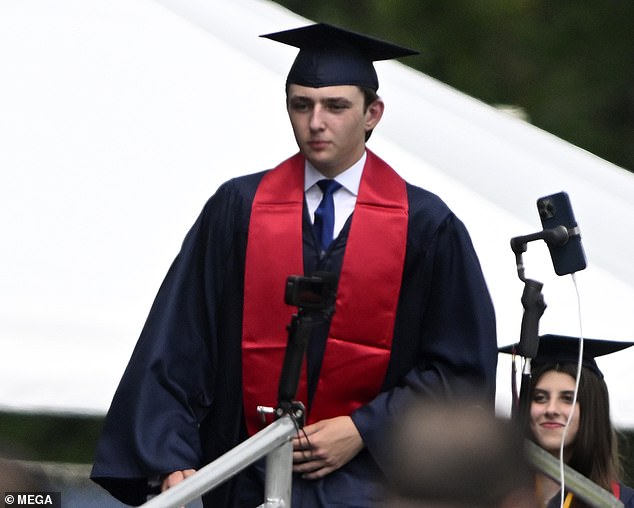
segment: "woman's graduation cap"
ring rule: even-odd
[[[573,337],[561,335],[544,335],[540,337],[536,355],[531,361],[529,370],[522,373],[522,382],[519,396],[517,392],[515,369],[515,361],[512,365],[512,393],[513,397],[512,416],[522,422],[527,421],[530,402],[530,368],[543,367],[554,366],[564,364],[578,365],[580,342],[579,337]],[[594,358],[616,352],[632,346],[634,342],[621,342],[608,340],[584,339],[583,344],[582,365],[596,373],[602,379],[603,375]],[[498,352],[516,354],[520,343],[510,345],[498,348]]]
[[[415,51],[392,43],[323,23],[318,23],[309,26],[268,34],[260,36],[285,44],[299,48],[299,52],[291,68],[287,78],[287,84],[291,83],[315,88],[339,85],[356,85],[370,88],[376,91],[378,87],[378,78],[372,62],[419,54]]]
[[[540,336],[536,358],[532,358],[532,366],[563,364],[577,364],[580,344],[579,338],[561,335],[549,335]],[[583,350],[582,365],[592,370],[601,377],[603,376],[594,358],[620,351],[634,345],[634,342],[628,342],[605,340],[601,340],[585,338]],[[519,344],[513,344],[499,348],[499,352],[512,354],[516,351]]]

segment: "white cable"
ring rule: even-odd
[[[565,496],[564,452],[564,445],[570,423],[574,414],[577,400],[578,390],[580,382],[584,344],[581,310],[581,301],[577,283],[575,273],[571,274],[577,298],[577,304],[579,327],[579,349],[576,379],[571,408],[562,435],[559,454],[560,468],[560,508],[563,508]]]

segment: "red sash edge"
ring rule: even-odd
[[[614,480],[611,484],[613,494],[616,498],[620,500],[621,496],[620,495],[621,488],[619,483],[615,481]]]
[[[382,385],[389,360],[406,248],[408,208],[405,182],[397,173],[369,150],[354,212],[340,276],[336,307],[324,356],[318,384],[308,419],[308,423],[350,413],[377,396]],[[276,406],[277,387],[287,339],[286,327],[294,310],[282,300],[287,275],[303,273],[302,246],[302,223],[304,160],[298,153],[266,174],[258,187],[253,204],[248,236],[245,275],[242,352],[243,400],[249,435],[262,429],[256,410],[257,405]],[[306,380],[303,372],[297,399],[306,402]],[[376,241],[376,231],[380,231],[380,242]]]

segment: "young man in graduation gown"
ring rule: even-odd
[[[494,311],[476,254],[464,225],[436,195],[407,183],[364,144],[381,118],[384,106],[376,94],[378,82],[372,61],[414,54],[411,50],[324,24],[318,24],[264,36],[300,48],[287,79],[287,109],[300,151],[274,169],[228,181],[211,197],[183,244],[160,289],[107,416],[91,477],[118,498],[129,504],[143,503],[153,476],[167,489],[262,428],[255,406],[275,406],[290,317],[297,309],[284,304],[284,293],[287,276],[325,271],[338,275],[335,311],[331,323],[325,321],[309,342],[297,398],[307,406],[306,437],[294,439],[293,506],[374,506],[380,499],[382,448],[390,423],[415,399],[423,395],[444,399],[478,397],[485,404],[493,404],[497,355]],[[256,465],[204,497],[207,506],[255,506],[263,502],[262,466]]]

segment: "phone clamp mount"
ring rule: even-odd
[[[298,312],[292,315],[290,323],[287,327],[288,335],[288,340],[278,386],[278,402],[276,408],[258,406],[257,410],[263,423],[266,424],[269,415],[276,419],[288,414],[296,424],[298,428],[302,428],[305,422],[306,409],[303,402],[295,400],[299,383],[304,355],[311,336],[316,326],[323,326],[324,322],[329,323],[334,313],[337,284],[337,276],[330,272],[316,272],[310,277],[292,275],[287,278],[285,293],[285,304],[298,307]]]
[[[539,344],[539,321],[547,307],[542,294],[543,283],[535,280],[526,278],[523,257],[523,253],[527,251],[527,244],[532,241],[543,240],[550,245],[562,246],[566,244],[571,236],[578,233],[578,227],[571,230],[561,225],[554,228],[547,229],[531,234],[511,238],[510,242],[511,248],[515,254],[518,277],[525,284],[521,299],[524,310],[521,325],[520,338],[518,349],[515,353],[525,358],[522,374],[522,381],[519,396],[516,403],[513,407],[512,416],[523,423],[527,421],[529,406],[529,395],[531,371],[531,360],[536,356]]]

